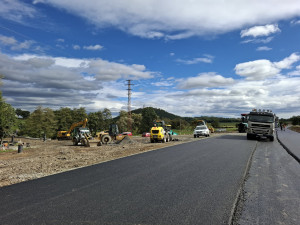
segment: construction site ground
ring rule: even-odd
[[[95,164],[120,158],[148,151],[192,141],[199,140],[199,138],[194,138],[193,135],[177,135],[175,141],[164,143],[150,143],[150,138],[134,136],[130,138],[127,137],[117,144],[115,143],[99,146],[95,144],[90,147],[78,146],[73,146],[72,140],[64,140],[60,141],[56,140],[45,140],[47,141],[27,138],[15,138],[15,141],[23,144],[22,152],[18,153],[18,148],[21,150],[19,146],[9,146],[6,150],[0,149],[0,187],[38,178],[66,171]],[[213,134],[210,136],[215,136],[220,134]]]

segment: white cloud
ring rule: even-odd
[[[104,47],[98,44],[96,45],[92,46],[94,45],[86,46],[84,46],[83,49],[90,50],[100,50]]]
[[[11,48],[13,50],[17,50],[30,49],[35,42],[34,41],[26,40],[26,41],[19,43],[15,45],[12,45]]]
[[[247,29],[241,31],[241,35],[242,39],[244,37],[251,36],[255,38],[257,37],[264,36],[268,36],[270,35],[281,31],[278,26],[277,24],[268,24],[270,25],[260,26],[255,26],[251,28]]]
[[[31,55],[24,55],[14,58],[0,54],[0,63],[1,73],[5,75],[1,89],[6,100],[15,107],[32,110],[39,105],[56,109],[60,107],[85,107],[87,111],[97,111],[107,107],[116,114],[127,105],[127,92],[124,80],[115,81],[120,77],[125,80],[130,74],[135,73],[137,79],[153,76],[152,72],[147,72],[145,66],[136,64],[128,65],[111,62],[100,59],[86,59],[82,60],[65,58],[43,57]],[[260,108],[271,109],[280,117],[288,118],[300,111],[300,76],[291,77],[283,75],[268,79],[269,75],[263,80],[252,80],[244,79],[234,80],[215,73],[205,73],[185,80],[177,81],[172,77],[160,79],[157,83],[150,80],[144,80],[136,81],[133,92],[132,107],[139,108],[145,105],[161,108],[177,115],[186,116],[199,116],[204,115],[228,117],[239,117],[240,113],[247,113],[253,108]],[[299,57],[295,53],[278,62],[264,62],[279,71],[285,68],[291,68]],[[185,89],[177,90],[167,85],[178,83],[178,87]],[[164,85],[163,89],[152,87]],[[300,70],[300,66],[296,66],[296,70]]]
[[[1,35],[0,36],[0,42],[4,45],[12,46],[13,45],[17,44],[17,40],[13,37],[9,37]]]
[[[28,4],[25,3],[21,1],[15,0],[3,0],[5,1],[0,1],[0,17],[1,17],[7,20],[11,20],[16,22],[24,24],[26,22],[24,22],[26,18],[31,18],[35,17],[38,13],[35,9]]]
[[[292,20],[291,23],[293,25],[300,25],[300,20]]]
[[[300,65],[295,68],[297,69],[293,71],[288,73],[289,76],[300,76]]]
[[[288,57],[279,62],[275,62],[274,64],[277,68],[282,69],[287,69],[291,68],[291,65],[300,60],[300,56],[298,54],[294,53],[292,54]]]
[[[0,43],[3,45],[8,47],[12,50],[19,50],[28,49],[32,47],[35,43],[35,41],[30,40],[26,40],[22,42],[20,42],[13,37],[11,37],[0,35]],[[41,47],[36,46],[36,50],[37,49]]]
[[[255,50],[260,51],[269,51],[273,49],[271,48],[266,46],[263,46],[259,47]]]
[[[292,64],[300,60],[300,56],[294,53],[288,57],[279,62],[275,62],[273,63],[268,60],[265,59],[261,60],[257,60],[239,64],[235,67],[236,74],[237,74],[243,77],[246,77],[247,80],[261,80],[279,75],[282,69],[288,69],[290,68]]]
[[[118,80],[131,79],[147,79],[152,77],[156,73],[146,70],[146,66],[135,64],[129,65],[112,62],[100,59],[78,59],[58,57],[41,56],[25,54],[14,57],[8,56],[0,53],[0,63],[1,73],[4,77],[3,81],[4,85],[1,88],[3,94],[9,103],[16,107],[20,107],[32,110],[35,106],[40,105],[53,108],[66,107],[79,107],[79,105],[83,105],[91,110],[94,110],[93,106],[98,102],[107,102],[113,97],[112,93],[117,93],[114,98],[119,97],[120,91],[116,87],[114,90],[114,85]],[[104,93],[102,91],[103,87],[107,88],[109,82],[112,82],[111,89]],[[125,105],[121,102],[116,102],[109,105]],[[105,105],[98,106],[99,109],[107,107]],[[124,93],[127,91],[124,85]],[[103,93],[98,96],[101,91]]]
[[[258,38],[254,39],[250,39],[240,42],[244,44],[251,43],[257,44],[261,43],[266,44],[270,42],[275,38],[273,37],[268,37],[264,39]]]
[[[188,89],[206,87],[221,87],[229,85],[234,83],[234,80],[231,78],[226,78],[213,72],[209,73],[202,73],[200,74],[196,77],[190,77],[186,79],[181,81],[178,86],[179,88],[184,89]]]
[[[154,72],[146,71],[146,69],[144,65],[139,65],[135,64],[131,65],[127,65],[113,62],[106,61],[108,60],[96,59],[98,60],[94,60],[90,61],[89,66],[89,70],[88,68],[89,73],[95,74],[95,78],[101,81],[106,81],[122,79],[134,79],[132,80],[141,79],[148,79],[153,77],[155,73]]]
[[[146,38],[182,39],[197,35],[212,35],[224,33],[235,30],[248,26],[260,24],[271,24],[283,19],[292,18],[300,14],[300,5],[297,0],[283,1],[277,1],[275,5],[272,0],[259,1],[261,0],[254,0],[250,2],[240,1],[220,1],[222,0],[200,1],[166,0],[162,2],[157,0],[131,1],[131,2],[120,0],[86,0],[83,5],[81,0],[44,0],[43,4],[49,4],[55,7],[65,9],[69,12],[79,16],[83,17],[91,23],[100,28],[111,26],[115,27],[130,34]],[[271,29],[264,28],[263,31],[248,31],[248,35],[256,36],[269,34],[280,29],[274,25],[270,25]],[[247,35],[246,31],[243,35]],[[268,30],[265,34],[265,30]]]
[[[189,65],[201,63],[212,63],[213,59],[213,57],[211,56],[206,55],[208,56],[200,58],[195,58],[190,60],[178,59],[176,61],[181,63]]]
[[[169,81],[164,81],[154,82],[150,84],[157,87],[168,87],[173,86],[173,81],[172,83],[169,79]]]

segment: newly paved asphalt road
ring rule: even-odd
[[[242,182],[247,162],[258,142],[246,140],[245,135],[226,135],[215,138],[210,138],[166,148],[92,166],[6,187],[0,188],[0,224],[114,224],[118,225],[127,224],[185,224],[227,224],[239,188]]]
[[[300,162],[300,133],[296,132],[286,128],[287,129],[283,130],[278,129],[277,132],[278,137],[280,141],[289,152]]]
[[[290,225],[300,225],[300,165],[278,142],[276,138],[273,142],[267,142],[261,141],[257,143],[257,147],[253,157],[251,168],[246,182],[244,188],[244,202],[242,202],[242,212],[237,224],[242,225],[279,224]],[[290,147],[290,152],[298,153],[300,143],[299,134],[286,129],[286,131],[278,130],[278,137],[285,145]]]

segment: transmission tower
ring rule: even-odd
[[[133,80],[127,80],[128,89],[127,87],[128,93],[128,122],[127,124],[128,128],[127,126],[128,131],[132,131],[131,116],[131,97],[132,91],[131,93],[132,89],[131,86],[133,85],[135,85],[130,82]]]

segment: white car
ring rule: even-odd
[[[210,136],[210,132],[207,126],[205,125],[199,125],[201,126],[197,126],[194,130],[194,138],[201,136],[206,136],[206,137]]]

